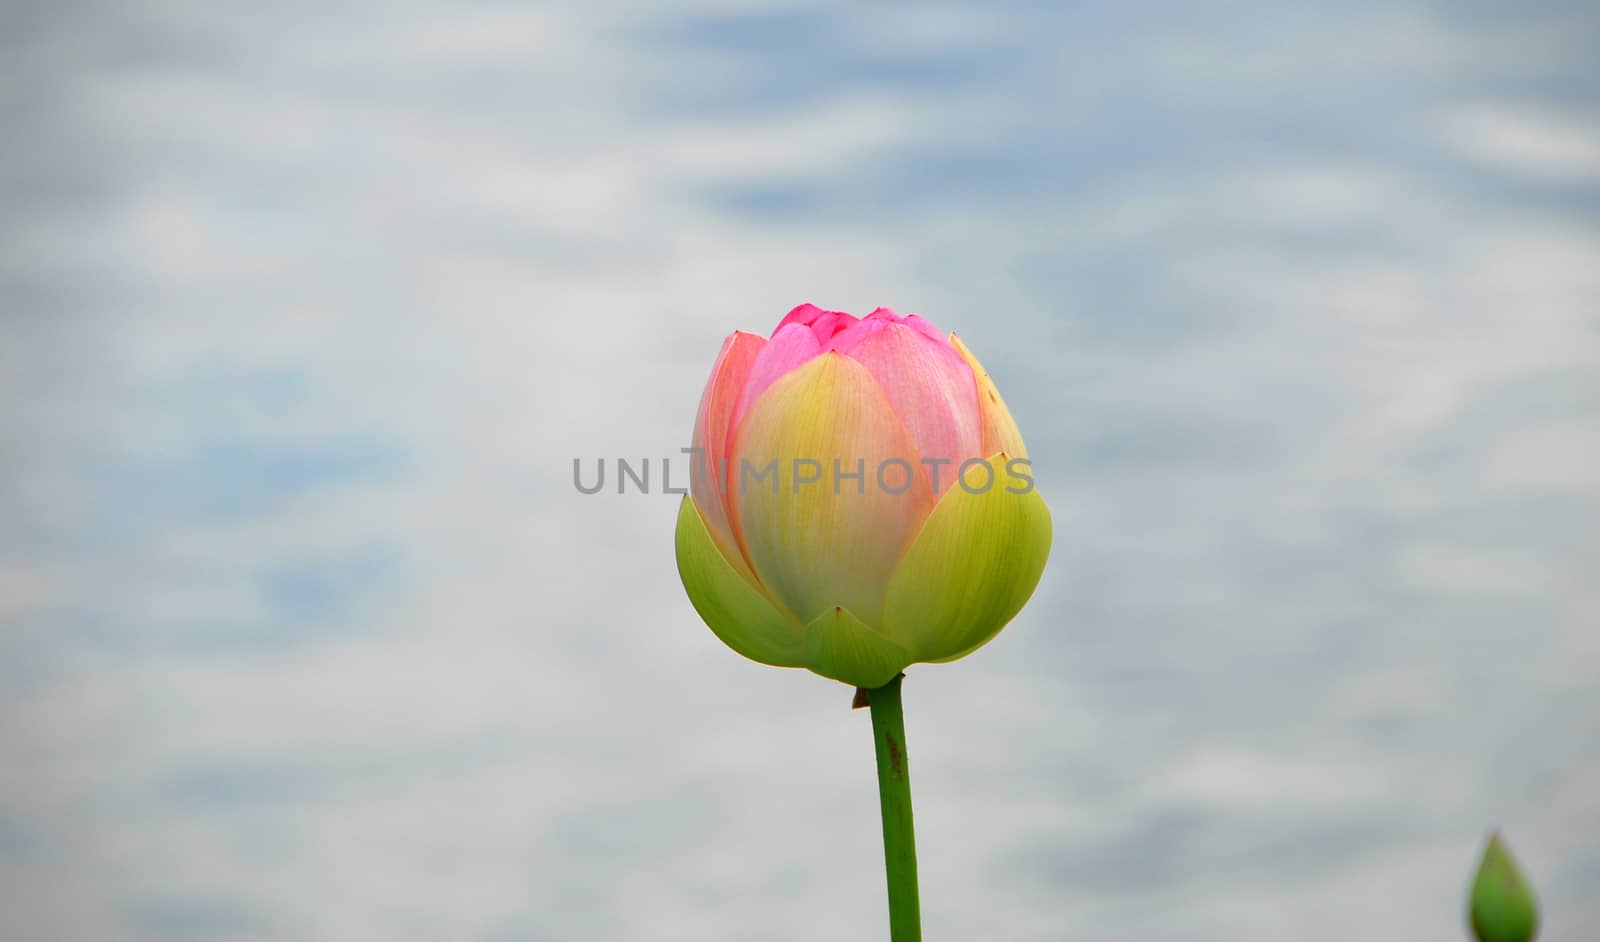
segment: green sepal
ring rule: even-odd
[[[992,474],[990,487],[973,493],[957,482],[944,493],[891,576],[885,605],[884,634],[911,649],[917,661],[942,662],[959,659],[989,641],[1019,612],[1037,586],[1049,554],[1053,529],[1049,510],[1035,488],[1006,473],[1007,456],[1003,452],[988,459]],[[975,489],[980,482],[978,474],[969,475]]]
[[[685,497],[681,504],[675,535],[676,555],[680,576],[693,606],[716,636],[738,653],[758,662],[781,667],[807,666],[806,638],[802,626],[781,612],[762,592],[734,569],[714,541],[701,514],[691,498]]]
[[[807,666],[817,674],[858,687],[871,689],[883,686],[900,673],[914,659],[907,650],[870,628],[847,609],[835,606],[816,618],[806,628],[806,641],[810,659]]]

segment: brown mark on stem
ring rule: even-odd
[[[903,775],[903,753],[900,745],[891,733],[885,731],[885,741],[889,750],[890,765],[892,772],[896,775]]]

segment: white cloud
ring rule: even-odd
[[[1468,105],[1444,115],[1440,135],[1448,148],[1464,159],[1540,181],[1571,184],[1588,184],[1600,180],[1600,116],[1578,112],[1560,113],[1542,105],[1499,103]]]

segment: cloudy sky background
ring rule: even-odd
[[[1349,3],[1325,12],[1255,0],[1132,6],[788,3],[10,3],[0,18],[0,834],[0,935],[9,940],[876,940],[886,932],[870,733],[843,685],[745,662],[718,643],[685,601],[671,558],[674,497],[576,493],[571,460],[676,455],[721,339],[735,327],[764,332],[800,301],[860,312],[886,304],[959,330],[995,376],[1025,431],[1058,536],[1036,600],[995,642],[963,663],[912,669],[905,687],[929,940],[1461,940],[1466,883],[1489,828],[1500,825],[1540,891],[1551,942],[1587,938],[1600,917],[1600,327],[1600,19],[1582,3]]]

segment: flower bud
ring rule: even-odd
[[[1469,908],[1469,920],[1478,942],[1531,942],[1536,938],[1539,926],[1537,902],[1530,886],[1497,833],[1491,835],[1472,887]]]
[[[769,339],[738,331],[725,342],[703,396],[693,436],[697,468],[680,512],[675,546],[680,574],[695,609],[718,637],[741,654],[767,664],[804,668],[857,687],[881,687],[911,663],[953,661],[983,645],[1017,614],[1038,584],[1051,543],[1051,516],[1035,487],[1022,437],[989,376],[955,335],[944,336],[923,318],[881,308],[862,318],[802,304],[782,320]]]

